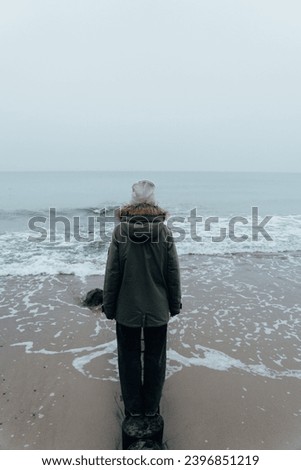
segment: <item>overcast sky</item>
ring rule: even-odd
[[[301,171],[301,27],[301,0],[8,0],[0,0],[0,170],[129,170]]]

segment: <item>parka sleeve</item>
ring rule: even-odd
[[[108,252],[108,256],[106,266],[104,282],[103,295],[103,310],[105,314],[108,319],[115,319],[116,315],[116,307],[121,281],[121,275],[119,257],[119,250],[118,243],[113,236]]]
[[[167,269],[167,282],[168,288],[169,308],[171,316],[179,314],[182,307],[181,298],[181,290],[180,271],[178,257],[175,244],[171,235],[169,238],[168,246]]]

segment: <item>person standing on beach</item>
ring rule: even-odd
[[[154,416],[158,413],[160,400],[165,379],[167,326],[170,317],[180,313],[181,306],[181,293],[179,263],[175,245],[171,232],[164,222],[168,214],[155,203],[154,194],[155,184],[144,179],[132,185],[132,202],[120,208],[117,214],[120,222],[114,229],[109,249],[104,282],[103,303],[103,310],[107,318],[116,320],[116,331],[118,351],[118,365],[122,395],[127,416]],[[143,329],[144,343],[144,362],[142,375],[141,352],[141,334]]]

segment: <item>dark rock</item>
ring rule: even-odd
[[[89,307],[94,307],[101,306],[103,302],[103,290],[98,288],[95,288],[87,293],[85,298],[83,301],[83,305]]]
[[[122,439],[123,449],[127,449],[133,444],[138,441],[155,441],[162,449],[162,441],[163,435],[164,423],[163,419],[161,415],[157,415],[154,417],[133,417],[129,416],[124,419],[122,426]]]
[[[162,446],[159,443],[149,439],[150,440],[139,440],[130,445],[127,450],[162,450]]]

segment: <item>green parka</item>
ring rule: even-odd
[[[181,298],[180,275],[178,258],[171,231],[164,222],[167,213],[157,206],[146,204],[139,204],[122,208],[119,213],[120,222],[114,229],[111,243],[109,248],[105,274],[104,287],[103,311],[108,319],[114,319],[121,324],[131,327],[147,327],[160,326],[167,323],[170,317],[179,313],[181,308]]]

